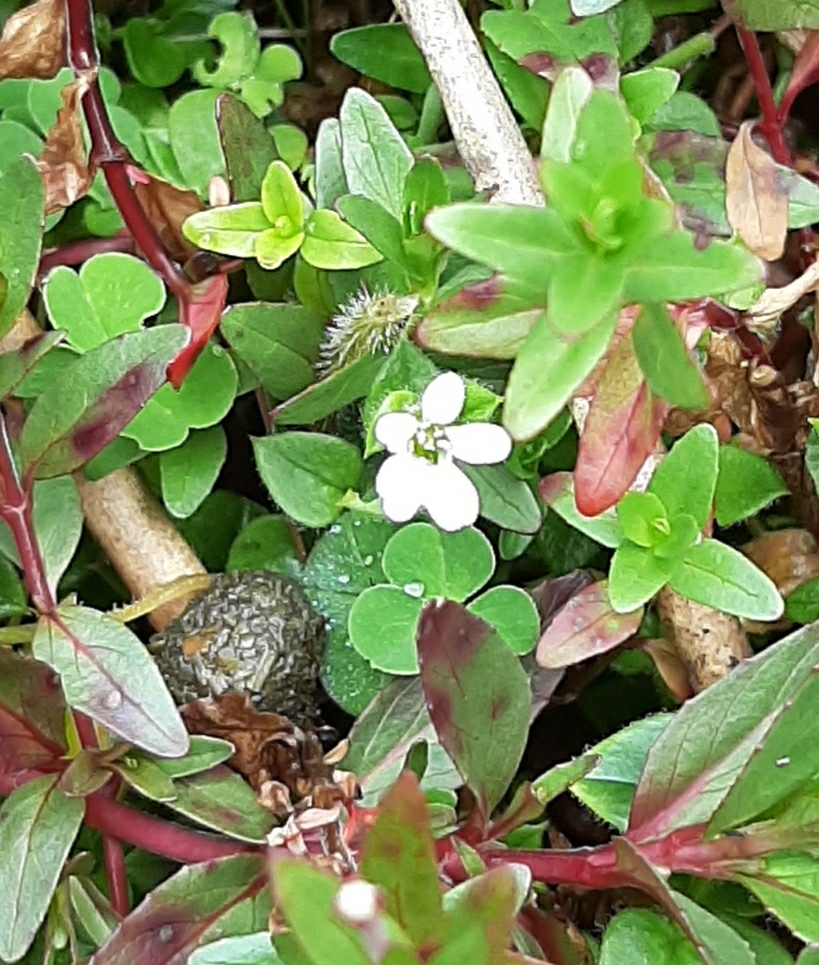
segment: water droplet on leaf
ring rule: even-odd
[[[408,596],[419,599],[423,596],[425,588],[423,584],[418,582],[412,582],[404,585],[403,590]]]

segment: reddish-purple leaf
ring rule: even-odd
[[[37,626],[32,646],[34,656],[48,664],[60,675],[62,688],[69,706],[84,713],[121,738],[159,756],[181,757],[188,751],[189,742],[188,733],[155,663],[140,640],[118,621],[97,611],[66,604],[53,613],[42,617]]]
[[[228,287],[228,278],[226,273],[210,277],[192,288],[187,298],[179,298],[179,313],[180,321],[189,332],[189,339],[167,367],[167,379],[177,390],[182,384],[213,333],[217,327],[226,302]]]
[[[600,581],[579,591],[555,617],[541,637],[536,649],[536,660],[540,666],[551,669],[568,666],[607,652],[635,634],[639,628],[644,610],[643,606],[631,613],[621,614],[613,612],[608,596],[606,581]]]
[[[542,313],[542,308],[532,308],[529,304],[502,291],[501,282],[497,275],[489,279],[469,286],[435,307],[416,328],[413,338],[418,344],[430,350],[451,354],[499,359],[513,359],[537,319]]]
[[[427,803],[415,775],[405,770],[379,805],[375,823],[365,839],[360,871],[366,880],[380,887],[386,900],[386,911],[399,922],[415,947],[436,937],[441,923],[442,908],[434,848]]]
[[[419,622],[417,640],[421,680],[431,719],[441,742],[475,795],[485,820],[502,797],[515,773],[522,756],[528,730],[530,703],[529,685],[518,658],[493,629],[462,606],[450,601],[432,601],[425,607]]]
[[[819,31],[814,30],[807,32],[805,41],[794,62],[789,81],[781,100],[778,110],[779,117],[782,122],[787,120],[794,102],[801,92],[819,80]]]
[[[45,478],[69,473],[84,464],[111,442],[141,409],[147,400],[165,381],[165,370],[170,360],[185,342],[186,332],[178,325],[163,325],[151,329],[130,333],[109,341],[81,356],[40,395],[26,420],[20,439],[21,457],[25,470],[34,469],[36,478]]]
[[[668,406],[663,400],[654,397],[646,382],[634,353],[631,338],[623,338],[609,357],[594,396],[581,436],[574,476],[576,505],[579,511],[586,516],[596,516],[617,503],[634,481],[640,469],[658,442]]]
[[[0,795],[7,796],[14,784],[15,775],[30,768],[36,768],[52,763],[64,755],[65,703],[55,674],[46,664],[30,659],[0,646],[0,786]]]
[[[152,891],[136,909],[120,923],[110,937],[91,959],[88,965],[185,965],[192,951],[198,946],[228,935],[267,928],[267,913],[265,895],[266,877],[262,860],[259,856],[238,855],[222,859],[185,867]]]

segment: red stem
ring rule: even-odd
[[[241,853],[258,851],[260,847],[244,842],[223,839],[179,826],[144,812],[138,811],[96,793],[86,800],[86,823],[104,834],[147,851],[184,864],[191,864]]]
[[[133,239],[127,230],[122,230],[112,237],[106,238],[94,238],[78,240],[59,248],[49,250],[41,257],[38,272],[41,279],[57,266],[82,264],[94,255],[106,252],[133,252],[135,247]]]
[[[25,580],[34,608],[41,613],[53,612],[56,608],[56,602],[48,584],[43,560],[35,535],[31,513],[31,500],[30,495],[33,483],[28,482],[23,488],[15,464],[4,416],[0,412],[0,488],[2,495],[0,502],[0,516],[9,526],[18,552]]]
[[[129,905],[127,879],[123,849],[120,841],[110,835],[102,834],[104,863],[108,884],[110,901],[116,913],[123,918],[127,916],[130,909]]]
[[[187,280],[173,261],[134,193],[126,168],[130,161],[127,151],[115,135],[95,76],[82,99],[82,104],[91,139],[91,161],[100,165],[112,196],[122,217],[134,240],[148,262],[161,276],[172,293],[182,300],[187,300],[189,289]],[[66,0],[68,43],[68,61],[76,76],[89,71],[99,71],[99,60],[93,33],[93,13],[90,0]]]
[[[785,140],[782,125],[779,118],[768,73],[756,34],[737,25],[736,29],[739,41],[746,58],[753,81],[762,117],[760,127],[770,146],[775,160],[779,163],[789,167],[793,167],[791,154]]]

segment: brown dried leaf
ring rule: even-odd
[[[332,766],[326,763],[318,736],[313,732],[303,730],[281,715],[258,711],[252,704],[248,695],[233,693],[214,698],[195,701],[184,705],[180,710],[189,732],[217,737],[231,742],[237,750],[228,763],[247,779],[255,790],[260,791],[268,781],[280,782],[295,799],[302,799],[314,794],[318,788],[335,788]]]
[[[742,551],[769,576],[783,596],[787,596],[799,585],[819,575],[819,546],[813,536],[805,530],[793,528],[768,533],[756,538],[742,547]]]
[[[754,122],[747,121],[742,124],[728,153],[726,165],[726,206],[729,223],[753,252],[765,260],[772,261],[782,256],[788,227],[788,200],[780,170],[772,158],[753,141]]]
[[[685,666],[673,644],[664,638],[646,640],[640,647],[652,660],[658,673],[673,696],[681,703],[694,695]]]
[[[79,103],[88,87],[88,80],[84,75],[60,91],[63,105],[58,112],[56,120],[48,133],[44,148],[37,163],[43,178],[46,190],[45,213],[49,214],[68,207],[89,192],[94,174],[87,161]]]
[[[134,184],[134,191],[148,218],[173,259],[183,264],[196,254],[199,249],[188,241],[182,233],[181,227],[186,218],[205,209],[195,192],[180,189],[169,183],[144,171],[129,167],[129,174]]]
[[[28,78],[51,79],[66,63],[66,30],[65,7],[63,0],[36,0],[36,2],[16,12],[6,21],[0,42],[0,79],[11,78]]]

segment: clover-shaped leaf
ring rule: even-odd
[[[200,85],[218,88],[227,88],[236,85],[252,74],[260,55],[260,44],[256,25],[252,15],[248,12],[226,11],[214,17],[209,26],[208,35],[221,43],[223,50],[216,69],[212,71],[208,70],[203,60],[198,61],[193,68],[193,76]]]
[[[59,266],[50,274],[44,287],[44,297],[49,316],[55,327],[66,330],[69,343],[81,352],[90,350],[117,336],[140,329],[145,319],[158,313],[165,303],[166,292],[158,276],[142,261],[128,254],[109,252],[92,256],[78,272],[66,266]]]
[[[415,523],[404,527],[393,536],[385,549],[382,564],[385,574],[394,585],[404,588],[410,595],[427,597],[443,596],[461,603],[479,590],[491,578],[495,562],[491,545],[486,537],[475,528],[467,528],[455,533],[444,533],[428,523]]]
[[[124,435],[134,440],[146,451],[162,451],[179,445],[185,441],[191,429],[207,428],[221,421],[231,407],[238,385],[238,376],[232,358],[220,347],[211,342],[199,357],[179,391],[166,384],[148,401],[143,409],[130,423]]]
[[[352,606],[347,625],[353,645],[376,668],[398,674],[417,673],[418,665],[415,639],[418,620],[427,601],[434,597],[446,597],[460,602],[477,592],[491,577],[495,564],[494,554],[487,538],[473,527],[447,534],[427,523],[414,523],[400,529],[390,540],[383,553],[382,568],[392,585],[379,584],[363,591]],[[516,642],[527,636],[514,633]],[[511,625],[516,619],[511,616],[505,621]]]

